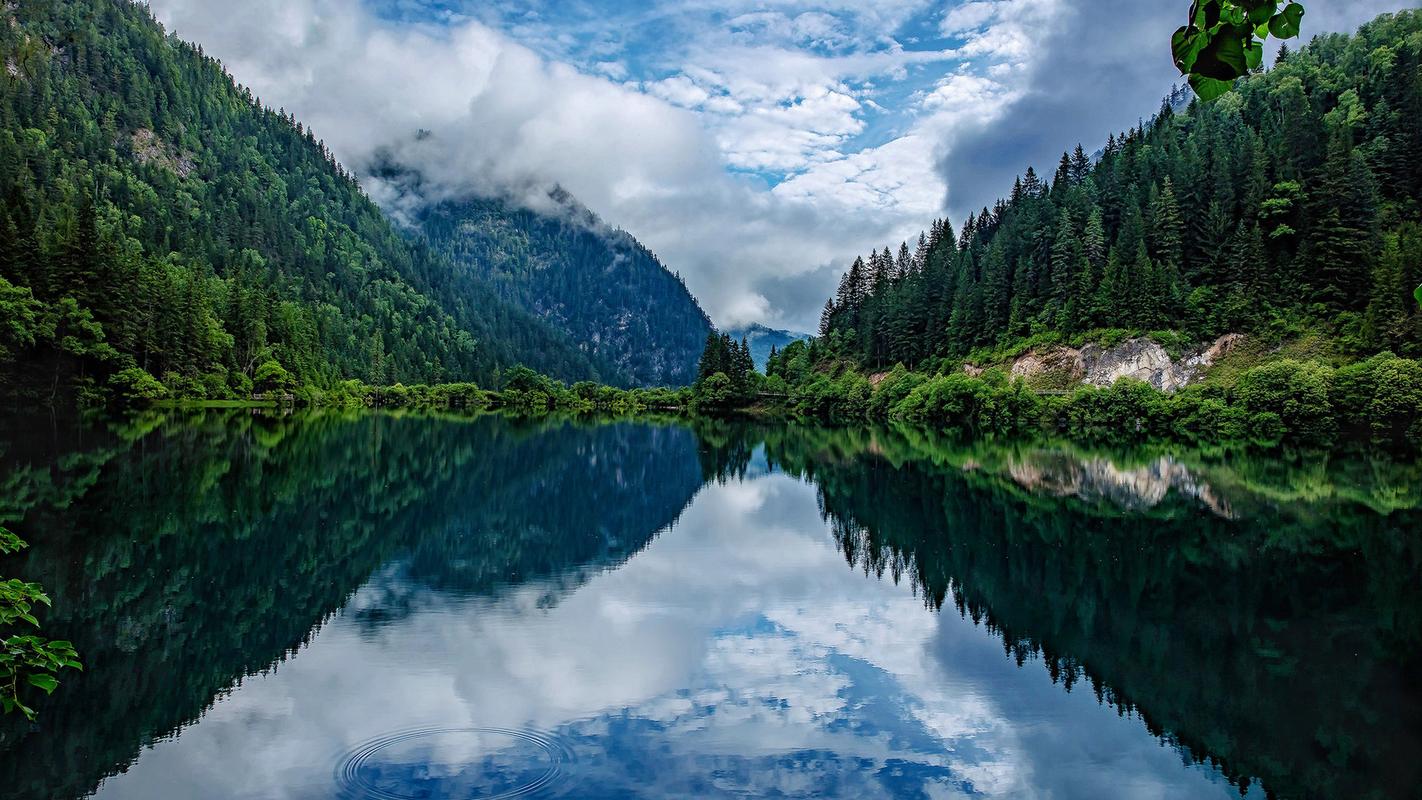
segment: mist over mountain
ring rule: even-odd
[[[752,357],[757,369],[764,370],[772,348],[780,350],[792,342],[811,339],[810,334],[770,328],[757,322],[746,326],[729,329],[725,332],[737,341],[746,340],[750,347]]]
[[[568,337],[597,366],[604,381],[624,386],[685,385],[692,381],[710,321],[682,280],[628,232],[610,227],[561,187],[530,191],[517,198],[467,196],[425,198],[423,174],[385,160],[371,176],[383,185],[385,206],[456,267],[471,270],[504,300],[540,318]]]

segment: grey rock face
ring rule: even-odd
[[[1123,377],[1141,380],[1164,392],[1174,392],[1200,379],[1206,370],[1220,358],[1235,348],[1245,338],[1239,334],[1229,334],[1218,339],[1207,348],[1191,353],[1176,362],[1160,344],[1146,338],[1131,339],[1111,347],[1089,344],[1079,350],[1061,346],[1032,350],[1018,357],[1011,367],[1013,377],[1029,378],[1052,373],[1066,372],[1077,382],[1105,388]],[[970,373],[978,368],[968,365],[963,368]]]

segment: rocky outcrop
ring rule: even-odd
[[[1084,381],[1089,384],[1100,387],[1110,386],[1123,377],[1147,382],[1161,391],[1175,391],[1188,383],[1191,377],[1180,364],[1175,363],[1164,348],[1152,340],[1138,337],[1109,348],[1089,344],[1082,348],[1081,357],[1086,375]]]
[[[139,162],[147,165],[154,164],[161,166],[175,173],[180,177],[185,178],[193,172],[195,165],[191,158],[184,154],[175,152],[152,131],[147,129],[137,129],[131,136],[132,153]]]
[[[1146,382],[1162,391],[1173,392],[1200,379],[1208,368],[1239,345],[1245,338],[1239,334],[1228,334],[1213,342],[1209,347],[1193,352],[1178,360],[1173,359],[1161,345],[1148,338],[1134,338],[1111,347],[1089,344],[1079,350],[1063,346],[1039,348],[1024,353],[1015,360],[1010,370],[1012,376],[1031,379],[1054,375],[1067,375],[1072,382],[1102,387],[1110,386],[1122,378],[1130,378]],[[970,374],[981,369],[968,364],[963,369]]]
[[[1012,376],[1026,378],[1056,373],[1065,373],[1072,380],[1080,380],[1084,374],[1081,352],[1065,347],[1050,347],[1026,352],[1013,363],[1010,371]]]

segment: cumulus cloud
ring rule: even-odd
[[[755,321],[811,330],[837,273],[858,253],[912,238],[945,209],[956,219],[998,197],[1027,164],[1050,165],[1061,151],[1081,140],[1089,149],[1151,111],[1176,79],[1165,44],[1181,13],[1176,3],[1138,3],[1127,0],[893,0],[869,4],[847,0],[679,0],[630,6],[545,0],[485,3],[438,0],[252,0],[240,8],[214,0],[150,0],[155,14],[179,35],[199,42],[270,105],[284,107],[313,127],[347,166],[364,175],[383,153],[423,173],[428,194],[512,194],[534,205],[559,183],[609,222],[631,231],[684,277],[718,325]],[[1345,29],[1396,4],[1397,0],[1311,6],[1310,30]],[[363,184],[377,201],[398,213],[395,192],[368,177]]]
[[[363,176],[380,155],[421,171],[429,194],[520,192],[532,202],[548,186],[559,183],[611,223],[632,231],[684,277],[719,325],[764,321],[803,327],[812,324],[823,297],[807,295],[771,305],[761,285],[845,262],[859,249],[908,232],[919,213],[883,206],[864,214],[840,199],[776,192],[755,170],[800,171],[808,164],[841,157],[832,150],[862,129],[859,100],[836,72],[873,73],[890,65],[882,55],[827,69],[819,58],[778,50],[765,79],[753,79],[737,60],[702,59],[703,67],[653,82],[619,81],[628,71],[621,59],[604,57],[581,68],[545,57],[482,22],[464,17],[419,23],[408,10],[395,20],[375,14],[356,0],[254,0],[240,9],[212,0],[154,0],[154,14],[178,35],[200,42],[269,105],[287,108],[312,127],[347,166]],[[836,29],[826,19],[801,15],[790,18],[791,36],[825,41]],[[369,177],[362,181],[376,201],[393,202],[394,193]]]

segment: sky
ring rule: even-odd
[[[267,104],[293,112],[323,138],[343,164],[361,176],[381,152],[425,173],[429,201],[468,193],[509,196],[536,207],[552,185],[562,185],[611,225],[628,230],[682,276],[715,322],[723,328],[753,322],[810,331],[843,270],[859,254],[915,238],[936,217],[947,216],[957,226],[970,211],[993,203],[1029,165],[1050,173],[1061,153],[1080,143],[1092,153],[1113,133],[1149,117],[1180,78],[1169,60],[1169,36],[1185,17],[1187,0],[673,0],[655,3],[599,0],[149,0],[156,17],[181,37],[199,43]],[[1418,0],[1312,0],[1304,21],[1304,36],[1354,28],[1380,13],[1418,5]],[[393,190],[365,177],[364,189],[398,217]]]

